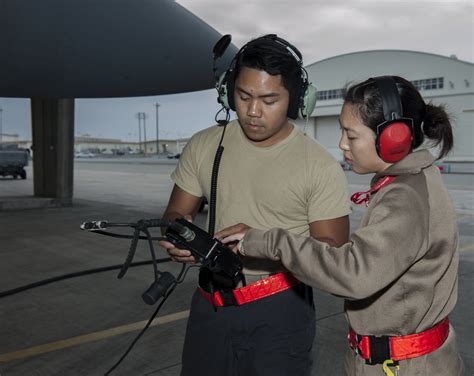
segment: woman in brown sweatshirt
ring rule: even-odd
[[[425,103],[417,89],[408,80],[393,76],[374,77],[348,89],[340,117],[342,136],[339,145],[344,154],[345,161],[359,174],[375,173],[369,191],[356,194],[352,198],[356,203],[365,202],[368,208],[358,228],[352,235],[349,242],[340,247],[333,247],[311,238],[294,235],[280,229],[265,230],[251,229],[244,224],[236,225],[215,234],[225,242],[240,240],[236,248],[243,256],[279,260],[299,281],[345,298],[345,311],[350,328],[348,350],[345,357],[346,375],[420,375],[463,375],[464,367],[456,346],[455,334],[447,319],[457,300],[458,266],[458,235],[455,211],[438,169],[432,162],[436,160],[428,150],[412,151],[428,140],[439,147],[439,158],[444,157],[453,146],[452,128],[444,108]]]

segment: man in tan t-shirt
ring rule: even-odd
[[[215,152],[221,140],[224,149],[219,168],[216,197],[216,231],[240,222],[259,229],[284,228],[294,233],[309,235],[335,246],[343,245],[348,240],[349,228],[348,215],[350,211],[345,176],[339,165],[327,151],[288,121],[296,118],[307,102],[308,84],[299,51],[286,41],[274,35],[267,35],[247,43],[235,57],[224,79],[227,92],[224,105],[236,111],[238,119],[223,127],[214,126],[195,134],[183,151],[178,166],[171,176],[175,184],[164,217],[170,219],[194,217],[202,197],[210,198],[212,170]],[[315,315],[311,288],[301,283],[291,276],[280,263],[266,260],[255,260],[244,264],[242,284],[230,292],[232,299],[219,304],[222,296],[228,293],[209,273],[200,272],[200,288],[193,297],[183,352],[182,375],[309,375],[312,362],[311,347],[314,339]],[[176,262],[195,262],[194,258],[189,251],[175,248],[170,242],[160,242]],[[311,115],[312,107],[306,115]]]

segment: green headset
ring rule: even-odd
[[[244,45],[238,52],[233,59],[229,67],[219,78],[216,83],[216,88],[218,92],[218,102],[227,110],[231,109],[235,111],[234,94],[234,88],[236,76],[236,65],[243,53],[250,48],[260,49],[291,56],[294,58],[301,70],[300,82],[294,93],[290,93],[290,99],[287,114],[288,117],[292,119],[309,117],[313,111],[316,103],[316,87],[308,81],[308,75],[302,64],[302,55],[296,48],[283,39],[274,34],[268,34],[253,40]]]

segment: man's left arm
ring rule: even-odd
[[[350,230],[349,214],[351,209],[348,193],[348,187],[346,175],[337,161],[333,160],[322,164],[312,163],[309,172],[310,183],[308,187],[307,202],[307,213],[309,225],[309,233],[311,237],[332,246],[338,247],[348,242]]]
[[[309,230],[311,237],[335,247],[339,247],[348,242],[349,237],[350,225],[349,218],[347,215],[342,217],[327,220],[315,221],[309,224]]]

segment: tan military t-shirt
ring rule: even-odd
[[[343,171],[338,162],[318,143],[304,134],[299,128],[295,127],[287,138],[275,145],[263,148],[255,146],[246,137],[236,119],[228,124],[223,141],[224,150],[219,168],[216,213],[216,231],[241,222],[258,229],[283,228],[297,234],[309,235],[309,222],[341,217],[350,214],[350,205],[347,193],[347,182]],[[196,133],[184,149],[177,167],[171,176],[173,180],[180,188],[197,197],[206,196],[209,200],[213,160],[224,128],[215,126]],[[247,259],[244,266],[244,274],[265,274],[284,270],[281,264],[269,260]]]

